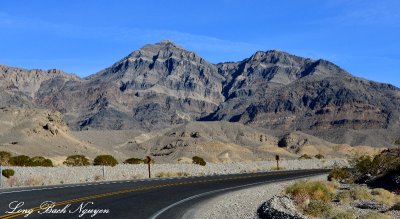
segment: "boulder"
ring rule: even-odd
[[[292,200],[287,196],[275,196],[269,200],[261,205],[261,206],[258,210],[258,214],[260,218],[271,219],[306,219],[307,217],[298,212]]]

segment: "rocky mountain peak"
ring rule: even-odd
[[[143,60],[154,61],[158,60],[159,61],[164,61],[168,59],[171,59],[183,61],[185,60],[199,63],[204,64],[205,60],[193,52],[189,51],[178,45],[169,40],[164,40],[154,44],[150,44],[146,45],[140,49],[131,53],[127,58],[130,61],[134,61],[139,59]]]
[[[273,64],[278,64],[278,63],[287,65],[294,64],[301,62],[305,60],[309,60],[311,59],[307,59],[290,54],[282,51],[276,50],[269,50],[267,51],[258,51],[254,54],[247,60],[250,62],[260,62],[266,64],[266,63]]]
[[[161,41],[157,43],[156,44],[156,45],[165,46],[180,47],[172,41],[168,39],[166,39]]]

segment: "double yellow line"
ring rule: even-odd
[[[160,188],[167,187],[177,186],[191,184],[195,184],[209,182],[223,181],[239,179],[251,178],[270,175],[272,173],[264,173],[260,174],[245,176],[241,176],[224,178],[214,179],[202,180],[183,182],[172,183],[149,186],[140,187],[132,189],[123,190],[112,192],[95,195],[78,198],[65,201],[59,202],[54,203],[53,207],[60,206],[85,201],[96,199],[113,196],[134,192]],[[27,215],[24,213],[13,213],[9,214],[0,216],[0,219],[4,219],[15,218],[20,216]],[[28,210],[29,211],[36,212],[43,209],[39,207],[35,207]],[[277,175],[283,174],[278,172],[273,172]]]

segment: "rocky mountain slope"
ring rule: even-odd
[[[26,109],[11,107],[2,107],[0,110],[0,151],[5,150],[17,154],[26,154],[34,156],[46,156],[51,158],[55,161],[64,160],[67,155],[79,153],[89,156],[93,156],[102,152],[101,148],[86,141],[81,141],[73,136],[69,128],[62,119],[60,113],[55,111],[39,109]]]
[[[296,131],[318,136],[333,143],[357,145],[392,146],[395,139],[400,138],[396,131],[400,126],[400,90],[392,85],[374,82],[355,77],[334,64],[324,60],[307,59],[276,50],[256,53],[249,58],[239,62],[211,64],[193,52],[188,51],[169,41],[163,41],[147,46],[133,52],[110,67],[84,79],[56,70],[26,70],[4,66],[0,66],[0,106],[13,106],[33,108],[41,108],[59,111],[70,128],[74,130],[96,129],[101,130],[124,130],[131,129],[147,131],[157,130],[192,121],[222,121],[237,122],[254,127],[280,130],[288,133]]]

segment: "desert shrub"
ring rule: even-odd
[[[192,163],[197,164],[203,166],[207,165],[206,164],[206,162],[203,158],[196,156],[194,156],[192,159]]]
[[[20,156],[15,156],[11,157],[9,161],[12,166],[30,166],[31,164],[31,160],[29,156],[23,155],[18,155]]]
[[[125,159],[124,164],[140,164],[145,162],[141,159],[137,158],[130,158],[126,160]]]
[[[360,156],[355,158],[350,162],[352,163],[355,170],[356,170],[357,174],[362,175],[366,174],[377,175],[391,171],[395,170],[395,169],[400,167],[400,158],[396,150],[392,149],[393,150],[386,150],[372,158],[371,156],[366,156],[368,155]]]
[[[376,175],[389,172],[392,171],[398,170],[400,167],[400,160],[399,151],[400,149],[389,149],[391,150],[386,150],[384,151],[380,154],[375,156],[373,160],[373,167],[374,169],[373,174]]]
[[[354,168],[359,175],[370,174],[374,171],[375,167],[374,166],[373,159],[372,157],[367,155],[362,155],[364,156],[355,157],[351,162]]]
[[[352,200],[352,195],[351,197],[350,191],[346,190],[347,191],[342,191],[337,193],[336,195],[336,199],[341,203],[349,204]]]
[[[307,159],[312,159],[312,157],[307,154],[305,154],[301,155],[298,159],[300,160]]]
[[[316,156],[315,154],[315,158],[320,159],[324,159],[325,157],[325,156],[321,154],[317,154]]]
[[[53,164],[51,160],[49,159],[47,159],[41,156],[35,156],[37,157],[30,158],[29,166],[38,166],[49,167],[53,167]]]
[[[332,198],[334,193],[334,189],[326,184],[322,182],[317,181],[313,182],[307,181],[299,181],[291,185],[286,188],[286,194],[289,194],[296,203],[302,205],[301,200],[308,200],[306,199],[319,201],[327,203],[331,201]]]
[[[356,219],[392,219],[392,217],[391,216],[376,212],[370,212],[368,213],[360,216]]]
[[[325,218],[334,219],[356,219],[356,215],[354,211],[350,210],[347,210],[347,211],[337,208],[332,208],[328,213],[327,217]]]
[[[117,161],[113,156],[109,155],[100,155],[98,156],[97,156],[94,160],[93,164],[96,165],[113,166],[117,165],[118,163]]]
[[[377,202],[384,204],[388,206],[392,206],[397,201],[396,199],[396,195],[393,193],[387,190],[381,188],[377,188],[372,190],[371,193],[373,196],[373,200],[375,200]]]
[[[7,178],[11,178],[9,177],[14,176],[15,172],[13,169],[5,169],[3,170],[2,171],[2,175]]]
[[[332,206],[330,203],[319,200],[311,200],[307,207],[304,210],[305,213],[314,217],[320,217],[325,214],[329,212],[332,208]]]
[[[6,166],[4,165],[9,165],[9,161],[11,157],[11,153],[4,151],[0,151],[0,165]]]
[[[372,198],[372,196],[368,189],[369,188],[367,188],[363,186],[354,186],[349,190],[351,198],[354,200],[371,200]]]
[[[71,155],[70,157],[69,155],[63,163],[64,165],[71,166],[86,166],[90,165],[89,159],[87,158],[83,155]]]
[[[334,167],[330,173],[329,172],[328,179],[329,181],[334,180],[346,180],[350,178],[351,176],[351,175],[350,171],[346,168],[344,168]]]

